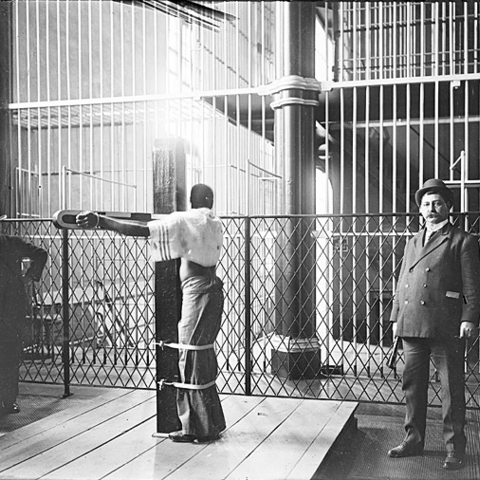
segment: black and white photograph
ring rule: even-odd
[[[480,1],[381,1],[47,0],[0,0],[0,480],[480,480]]]

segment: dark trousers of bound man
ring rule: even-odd
[[[410,443],[424,445],[430,373],[430,355],[440,376],[441,386],[442,414],[444,427],[443,433],[447,451],[454,451],[464,454],[466,445],[466,437],[464,432],[465,420],[465,394],[464,371],[464,357],[465,341],[458,338],[450,338],[446,340],[427,338],[402,338],[405,357],[405,368],[403,374],[403,388],[406,400],[406,415],[405,419],[406,441]]]
[[[182,383],[197,385],[212,385],[208,388],[199,390],[178,388],[177,393],[177,410],[184,434],[207,438],[216,438],[226,427],[224,414],[215,384],[218,369],[214,347],[204,350],[179,350],[179,370]],[[199,276],[189,278],[182,283],[182,315],[178,325],[179,343],[198,346],[213,344],[220,330],[224,302],[223,283],[217,276]]]

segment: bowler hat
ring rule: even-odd
[[[425,181],[422,188],[418,189],[415,195],[415,199],[418,207],[420,206],[423,196],[427,193],[437,193],[441,195],[445,201],[450,207],[453,206],[454,200],[454,195],[452,190],[446,186],[442,180],[433,178]]]

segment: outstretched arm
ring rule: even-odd
[[[88,211],[84,211],[77,215],[76,220],[77,225],[82,228],[89,229],[97,227],[117,232],[118,233],[129,236],[133,236],[150,237],[150,232],[148,226],[144,223],[126,220],[117,219],[102,215],[97,214],[96,212]]]

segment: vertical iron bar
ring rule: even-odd
[[[352,54],[353,59],[352,63],[353,75],[353,81],[360,80],[359,75],[358,76],[359,66],[361,64],[360,57],[360,53],[358,53],[357,40],[358,40],[357,35],[357,24],[361,24],[360,19],[357,20],[357,14],[360,18],[361,12],[361,6],[357,4],[353,4],[352,7],[353,11],[352,20],[352,24],[351,31],[352,29],[353,47],[353,56]]]
[[[32,108],[28,107],[28,111],[27,122],[28,123],[26,139],[27,148],[25,153],[26,157],[26,169],[24,169],[23,162],[19,167],[19,173],[20,177],[26,177],[25,182],[26,190],[21,190],[22,206],[21,215],[29,213],[32,211],[32,178],[31,174],[32,170],[32,152],[33,148],[32,143]],[[31,16],[34,8],[31,4],[27,4],[26,15],[26,49],[28,53],[27,58],[27,71],[34,73],[34,68],[32,65],[34,58],[33,51],[31,55],[30,48],[32,43],[31,36],[33,29],[31,25]],[[27,101],[29,104],[32,100],[32,85],[33,75],[27,75]]]
[[[389,7],[384,8],[380,5],[378,18],[379,20],[379,33],[377,37],[378,47],[378,57],[379,69],[376,78],[381,79],[389,77],[388,72],[384,72],[385,58],[384,59],[385,53],[389,51],[387,46],[383,44],[385,40],[384,21],[384,15]],[[389,62],[386,62],[388,67]],[[382,106],[382,103],[379,104]]]
[[[370,193],[371,195],[370,187],[373,182],[370,176],[370,126],[370,103],[371,99],[370,94],[370,86],[366,86],[365,89],[366,106],[365,107],[365,116],[364,120],[365,122],[364,133],[365,137],[364,144],[365,151],[364,152],[364,170],[365,174],[364,187],[364,194],[365,202],[364,209],[365,213],[370,213]],[[355,170],[352,174],[356,175]]]
[[[251,395],[251,375],[252,371],[251,354],[251,307],[250,309],[251,299],[250,285],[251,281],[250,274],[251,260],[250,256],[251,228],[251,218],[246,216],[245,231],[245,395]]]
[[[345,150],[342,148],[340,151],[340,168],[339,166],[340,173],[339,178],[340,176],[340,195],[339,193],[340,201],[340,209],[339,213],[344,213],[345,191],[345,183],[344,179],[345,175]],[[345,140],[346,136],[345,132],[346,128],[345,119],[345,106],[346,106],[344,89],[340,89],[340,144],[345,146]],[[354,101],[354,109],[356,105]],[[354,90],[355,93],[355,87]]]
[[[116,45],[114,41],[115,37],[115,29],[118,16],[114,9],[114,2],[110,2],[110,17],[109,21],[110,33],[110,43],[109,47],[110,59],[110,66],[109,91],[112,98],[116,95],[115,88],[115,75],[120,75],[117,71],[116,60],[118,57],[118,53],[116,50]],[[115,162],[115,156],[114,152],[115,146],[115,103],[112,101],[109,106],[111,115],[110,119],[107,118],[107,126],[110,121],[110,127],[106,127],[110,129],[109,135],[108,160],[108,167],[105,165],[106,168],[110,168],[110,174],[112,179],[115,179],[114,169],[112,166]],[[115,195],[115,189],[113,184],[110,189],[110,204],[112,208],[116,208]]]
[[[428,36],[425,11],[425,3],[422,3],[420,9],[421,7],[420,18],[421,18],[420,25],[420,44],[419,75],[424,76],[431,74],[431,73],[427,67],[425,60],[430,52],[427,52],[426,40]]]
[[[14,208],[13,210],[19,217],[21,201],[20,193],[23,189],[23,185],[20,174],[20,169],[22,162],[22,122],[18,121],[16,134],[17,150],[18,153],[16,178],[17,184],[17,189],[15,193],[14,204]],[[20,12],[18,2],[15,2],[14,12],[15,26],[13,36],[15,43],[15,53],[14,51],[16,65],[20,66],[20,47],[18,42],[20,25],[19,24]],[[21,95],[20,77],[20,68],[16,68],[15,81],[16,102],[21,102],[23,99]],[[21,110],[18,108],[17,113],[20,119],[21,117]],[[13,64],[13,58],[12,60],[12,66]]]
[[[425,84],[420,82],[419,114],[420,121],[419,126],[419,159],[420,159],[418,167],[419,173],[419,185],[423,184],[423,180],[425,177],[425,172],[424,174],[425,167],[423,159],[424,159],[425,133],[425,125],[424,121],[425,115],[424,111],[425,109],[425,105],[424,101],[425,97]]]
[[[68,263],[69,259],[68,238],[68,230],[63,228],[62,233],[62,297],[63,305],[62,309],[63,315],[63,337],[62,356],[64,372],[64,391],[63,398],[67,397],[71,395],[70,388],[70,375],[69,340],[70,325],[69,312],[69,268]]]
[[[52,162],[51,160],[53,156],[52,151],[52,124],[51,115],[52,109],[50,105],[51,95],[51,74],[53,80],[54,71],[53,62],[50,56],[53,51],[51,52],[50,42],[53,41],[50,37],[51,28],[50,23],[50,7],[47,3],[46,7],[45,34],[46,49],[45,50],[45,62],[47,66],[45,87],[46,91],[46,99],[49,105],[48,110],[46,140],[46,180],[43,188],[46,188],[46,201],[42,199],[40,202],[40,209],[39,213],[42,218],[47,212],[53,211],[52,204]],[[53,72],[49,72],[51,68]]]
[[[465,79],[464,86],[464,151],[462,151],[464,168],[463,168],[462,172],[464,180],[468,180],[469,176],[469,165],[468,163],[469,157],[469,103],[468,99],[469,95],[469,81]],[[468,7],[467,3],[464,3],[463,14],[463,59],[458,60],[461,64],[463,60],[463,73],[467,74],[469,69],[468,64],[469,50],[468,33]],[[469,194],[468,189],[462,189],[462,203],[464,208],[461,212],[466,212],[469,206],[468,203]],[[465,216],[463,224],[463,228],[467,228],[467,219]],[[459,40],[459,56],[461,53],[461,40]],[[462,72],[460,64],[459,74]]]
[[[365,45],[365,73],[363,77],[364,79],[369,80],[372,78],[372,60],[374,47],[372,44],[372,32],[370,23],[372,12],[370,3],[366,1],[365,6],[365,35],[364,39]]]
[[[413,47],[414,37],[413,29],[412,25],[413,25],[411,5],[408,2],[406,5],[405,31],[406,45],[406,50],[405,54],[406,60],[406,70],[404,70],[404,76],[409,77],[413,76],[413,71],[412,64],[414,67],[414,62],[412,62],[413,51]]]
[[[406,120],[406,127],[405,131],[406,139],[406,153],[405,157],[406,165],[405,167],[406,171],[406,177],[405,181],[406,193],[405,201],[406,207],[406,213],[411,211],[410,201],[409,203],[411,188],[411,169],[412,171],[411,160],[412,155],[411,153],[412,133],[411,126],[411,101],[412,97],[411,92],[411,85],[407,83],[406,90]]]
[[[394,3],[393,7],[393,32],[392,39],[393,37],[392,54],[392,61],[393,73],[392,78],[396,78],[399,77],[398,65],[397,60],[397,42],[395,39],[399,38],[399,30],[397,22],[397,14],[398,10],[396,5]],[[394,115],[394,119],[396,118]]]
[[[340,45],[335,48],[335,55],[339,55],[339,60],[335,72],[334,76],[333,81],[341,81],[345,79],[344,70],[344,47],[340,42]],[[344,14],[344,6],[342,2],[334,9],[334,19],[338,19],[338,27],[340,31],[340,39],[345,39],[344,26],[344,20],[343,22]],[[339,15],[336,14],[339,9]],[[328,27],[327,32],[328,34]]]
[[[57,108],[58,124],[58,146],[57,157],[58,163],[56,167],[59,173],[61,179],[58,183],[57,192],[61,208],[65,206],[63,198],[64,191],[63,176],[63,170],[64,166],[63,161],[63,151],[62,147],[63,143],[62,138],[62,118],[63,114],[60,104]],[[56,81],[56,87],[54,87],[57,99],[62,98],[62,74],[63,70],[62,67],[61,52],[62,42],[57,39],[60,37],[60,5],[57,1],[56,8],[55,28],[54,31],[57,36],[56,47],[57,62]]]
[[[36,97],[37,101],[41,101],[43,81],[41,79],[41,64],[40,57],[45,58],[45,53],[41,51],[42,49],[42,45],[40,41],[40,32],[41,28],[40,23],[40,12],[39,3],[37,2],[35,7],[36,25],[35,31],[37,45],[36,58],[37,93]],[[29,192],[30,197],[33,198],[33,203],[28,213],[31,215],[35,214],[41,217],[41,213],[42,204],[40,196],[42,192],[42,175],[39,173],[37,182],[34,185],[32,191]],[[38,114],[39,124],[36,150],[37,149],[38,172],[43,172],[42,138],[43,136],[42,130],[40,127],[42,115],[42,111],[40,107],[37,110]],[[33,176],[33,171],[28,174]],[[44,7],[48,9],[48,4]]]
[[[15,88],[19,89],[18,85],[19,79],[15,77],[13,66],[15,61],[19,61],[14,59],[14,52],[19,56],[17,45],[13,43],[17,41],[18,35],[15,34],[18,30],[14,22],[14,15],[18,24],[18,10],[15,14],[14,11],[19,7],[10,3],[1,2],[0,7],[0,70],[3,72],[12,72],[9,74],[2,74],[0,81],[0,103],[2,106],[0,113],[0,145],[2,145],[2,151],[6,153],[14,151],[15,139],[14,123],[10,119],[14,114],[13,110],[11,114],[5,107],[15,94]],[[2,206],[2,214],[8,214],[9,217],[13,217],[15,211],[12,207],[13,196],[8,184],[9,182],[2,181],[0,185],[0,203]],[[0,169],[2,178],[12,178],[12,173],[14,170],[14,164],[3,160]],[[21,150],[19,141],[20,133],[18,133],[17,150]],[[18,121],[17,131],[20,132],[21,126],[21,121]],[[16,111],[19,119],[21,114],[18,107]],[[17,73],[20,69],[16,68]]]
[[[93,34],[92,29],[93,25],[92,18],[92,4],[90,0],[87,7],[87,18],[88,32],[87,39],[88,61],[88,94],[90,99],[93,98],[93,66],[94,56],[92,48],[92,40]],[[94,111],[94,107],[92,103],[90,103],[89,114],[89,123],[88,127],[89,135],[88,145],[89,155],[89,171],[93,176],[95,169],[95,164],[97,164],[97,160],[94,155],[94,130],[93,125]],[[97,200],[95,195],[98,182],[94,181],[93,177],[89,177],[89,189],[90,205],[94,206]],[[95,56],[98,55],[96,51]]]
[[[449,25],[448,29],[449,35],[449,54],[450,66],[448,74],[453,75],[457,73],[455,52],[456,28],[455,9],[455,5],[452,3],[448,3],[449,9],[449,13],[448,17],[449,21]]]
[[[378,204],[378,212],[384,212],[384,201],[386,196],[385,191],[388,191],[384,184],[389,182],[384,177],[385,173],[384,172],[385,168],[384,149],[385,145],[384,136],[384,86],[380,86],[379,93],[379,103],[380,107],[379,112],[379,130],[380,134],[379,147],[379,181]],[[393,192],[393,184],[391,189]]]
[[[357,162],[359,150],[358,149],[358,139],[359,141],[358,128],[359,121],[358,108],[359,103],[358,98],[358,87],[354,85],[353,92],[353,113],[351,129],[352,129],[352,151],[351,155],[352,157],[351,176],[352,192],[354,192],[352,196],[352,203],[351,205],[352,211],[357,212],[357,201],[359,197],[357,198],[358,187],[357,180]],[[348,174],[344,174],[343,182],[348,182]],[[346,145],[343,142],[342,145]]]
[[[478,10],[478,3],[476,2],[474,3],[473,20],[473,34],[472,57],[473,62],[472,69],[472,73],[478,73],[478,43],[479,33],[478,35],[479,24],[478,17],[479,19]]]

